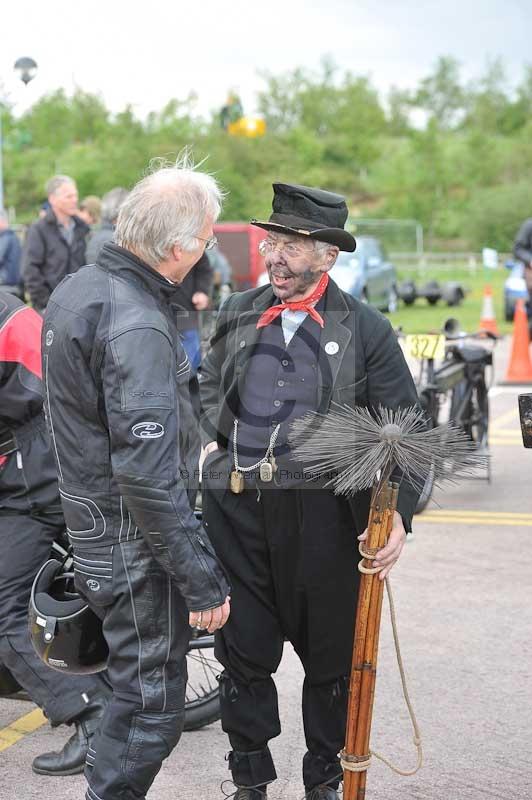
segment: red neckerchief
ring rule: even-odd
[[[294,311],[306,311],[323,329],[324,325],[323,319],[313,306],[318,302],[326,291],[329,281],[329,277],[328,273],[324,273],[320,279],[313,293],[303,300],[278,304],[270,307],[262,314],[257,323],[256,328],[258,329],[267,326],[272,322],[286,309]]]

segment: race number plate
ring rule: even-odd
[[[440,334],[417,334],[406,336],[406,347],[407,353],[410,358],[421,360],[427,359],[442,360],[445,355],[445,337]]]

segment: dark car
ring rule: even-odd
[[[388,260],[380,242],[375,237],[365,236],[356,236],[357,248],[354,253],[340,252],[336,262],[329,274],[340,288],[355,297],[374,306],[380,310],[394,312],[398,306],[397,276],[395,268]]]

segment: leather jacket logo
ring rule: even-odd
[[[134,437],[141,439],[150,439],[159,438],[164,435],[164,427],[158,423],[150,421],[138,423],[131,429]]]

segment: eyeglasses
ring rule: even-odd
[[[261,241],[258,246],[259,253],[263,256],[278,250],[280,254],[284,254],[286,257],[293,258],[304,256],[310,253],[309,249],[298,245],[292,242],[288,241],[269,239],[268,238]]]
[[[194,237],[205,242],[205,250],[210,250],[215,247],[218,243],[217,237],[214,235],[206,239],[197,235]]]

